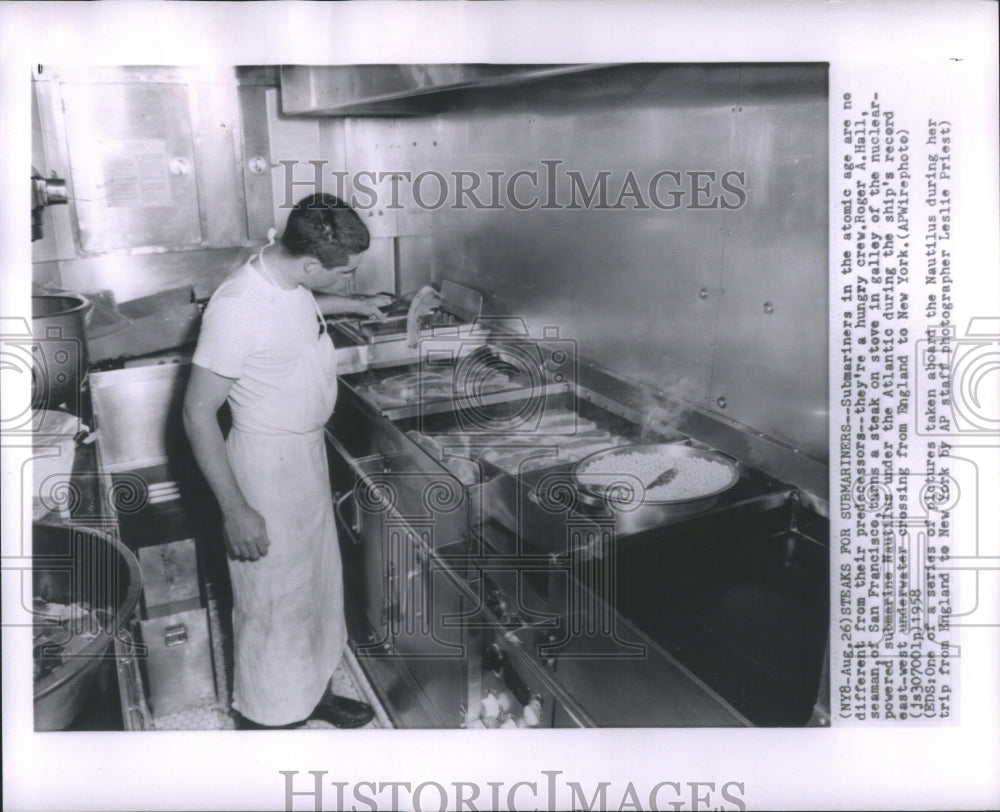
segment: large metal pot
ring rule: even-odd
[[[89,365],[84,317],[90,303],[81,297],[72,295],[44,295],[32,297],[32,335],[35,340],[32,376],[32,406],[36,409],[55,409],[62,406],[74,414],[80,414],[80,391]]]
[[[622,535],[630,534],[701,514],[713,508],[739,480],[739,463],[733,458],[715,450],[695,448],[687,445],[666,443],[622,446],[597,452],[578,461],[571,470],[579,501],[589,512],[614,517],[616,532]],[[698,457],[723,465],[729,470],[728,481],[723,485],[693,498],[666,500],[647,498],[645,486],[650,483],[640,481],[637,476],[624,472],[614,476],[615,484],[607,488],[607,475],[589,476],[586,472],[594,463],[613,461],[615,457],[635,453],[654,453],[668,464],[671,459]]]
[[[90,528],[51,524],[34,523],[32,542],[32,597],[53,604],[88,603],[91,608],[104,610],[107,623],[74,657],[67,659],[34,682],[34,721],[36,730],[62,730],[70,725],[87,703],[102,663],[106,662],[115,637],[133,614],[141,594],[141,577],[138,562],[133,554],[117,540]]]

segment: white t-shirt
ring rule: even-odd
[[[236,419],[238,411],[252,406],[258,400],[280,388],[283,380],[295,369],[304,345],[318,341],[319,326],[312,292],[301,286],[291,290],[283,290],[272,284],[254,269],[249,262],[230,275],[216,290],[205,312],[193,363],[234,381],[229,397]]]

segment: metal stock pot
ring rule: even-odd
[[[32,332],[35,339],[32,379],[32,404],[34,408],[55,409],[61,405],[71,412],[79,413],[80,389],[88,368],[88,358],[85,329],[85,315],[90,306],[86,299],[73,295],[32,296]]]

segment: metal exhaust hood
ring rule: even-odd
[[[590,64],[558,65],[544,64],[387,64],[381,65],[306,66],[282,66],[280,70],[281,108],[284,115],[416,115],[432,111],[434,100],[456,91],[512,86],[557,76],[594,70],[606,66]]]

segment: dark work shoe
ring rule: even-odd
[[[374,718],[374,712],[371,706],[365,703],[344,697],[327,694],[320,702],[308,719],[324,721],[339,728],[358,728],[367,724]]]

